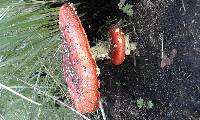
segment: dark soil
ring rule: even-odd
[[[108,39],[100,37],[105,33],[107,27],[112,24],[116,24],[121,20],[120,24],[125,33],[130,34],[130,41],[134,41],[138,43],[139,56],[136,57],[136,66],[134,66],[134,61],[133,56],[127,56],[123,64],[118,66],[113,65],[108,61],[98,61],[98,65],[101,71],[100,79],[101,81],[101,94],[104,101],[104,107],[108,120],[190,120],[200,120],[200,0],[143,0],[127,1],[132,4],[134,13],[132,17],[127,16],[119,10],[117,5],[120,1],[112,0],[92,0],[87,2],[90,9],[82,19],[86,19],[83,23],[89,38],[92,42],[95,39]],[[173,62],[171,65],[161,68],[161,44],[162,38],[164,43],[164,51],[169,55],[172,49],[177,49],[177,55],[173,58]],[[141,98],[145,101],[152,101],[154,107],[150,108],[145,107],[139,108],[136,101]],[[102,26],[106,26],[102,33],[98,32]]]

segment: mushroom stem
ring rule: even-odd
[[[137,48],[136,49],[137,43],[135,42],[130,42],[129,39],[129,35],[125,35],[125,55],[131,55],[131,51],[135,52]]]
[[[110,50],[111,52],[110,45],[111,43],[107,41],[99,41],[96,45],[90,48],[91,53],[92,52],[95,59],[98,60],[111,59],[109,55]],[[125,35],[125,55],[132,55],[131,52],[135,52],[136,50],[137,43],[135,42],[130,42],[129,40],[129,36],[127,35]]]
[[[110,59],[109,55],[110,47],[110,43],[107,41],[101,41],[99,42],[94,46],[90,48],[90,50],[92,53],[95,59],[97,60],[102,59],[100,60],[105,59]]]

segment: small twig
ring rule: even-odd
[[[102,114],[103,120],[106,120],[106,117],[104,109],[102,103],[101,99],[99,102],[100,109]]]
[[[8,11],[10,7],[9,5],[4,11],[4,7],[3,10],[1,11],[3,11],[0,15],[0,20],[4,18]]]
[[[54,59],[55,56],[58,52],[62,45],[63,44],[61,44],[56,51],[53,56]]]
[[[155,7],[155,5],[152,1],[151,3],[151,0],[147,0],[143,2],[146,2],[146,6],[150,8]]]
[[[185,5],[183,0],[181,0],[182,4],[183,11],[182,15],[185,15],[186,11]]]
[[[162,43],[161,44],[161,59],[163,59],[164,55],[164,45],[163,38],[163,34],[161,32],[160,37]]]
[[[19,93],[4,85],[0,83],[0,87],[1,87],[7,90],[20,97],[32,103],[37,105],[41,105],[41,104],[36,102],[31,99],[26,97]]]
[[[134,62],[134,66],[136,66],[136,54],[135,52],[133,56]]]
[[[3,116],[3,115],[0,114],[0,120],[5,120]]]
[[[133,26],[134,31],[133,29],[135,35],[137,36],[137,34],[135,26]]]
[[[36,116],[36,120],[40,118],[39,117],[41,113],[41,109],[39,107],[38,114]]]
[[[20,86],[9,86],[9,88],[14,89],[32,89],[32,87]],[[40,87],[43,88],[51,88],[49,87]]]
[[[55,0],[46,1],[46,0],[41,1],[35,0],[31,0],[32,2],[46,4],[44,3],[51,2],[55,2]]]

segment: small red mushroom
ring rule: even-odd
[[[79,18],[72,4],[65,4],[60,8],[59,17],[59,27],[61,32],[64,39],[63,44],[63,67],[64,77],[66,82],[68,86],[68,89],[75,107],[77,111],[84,114],[84,113],[88,113],[96,111],[99,107],[99,103],[100,95],[98,89],[100,86],[99,80],[97,78],[99,74],[99,71],[95,60],[92,56],[92,55],[86,34]]]
[[[113,28],[112,26],[110,30],[111,40],[111,62],[116,65],[119,65],[124,61],[125,57],[125,39],[124,34],[121,29],[117,26],[113,26]]]

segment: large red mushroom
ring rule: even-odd
[[[99,71],[94,58],[90,50],[90,48],[86,34],[79,18],[72,4],[65,4],[60,8],[59,17],[59,27],[61,32],[64,39],[63,44],[63,68],[64,76],[66,83],[67,83],[69,92],[73,101],[75,107],[77,111],[84,114],[84,113],[88,113],[96,111],[99,107],[99,104],[100,94],[98,90],[100,86],[99,80],[97,78],[99,74]]]

